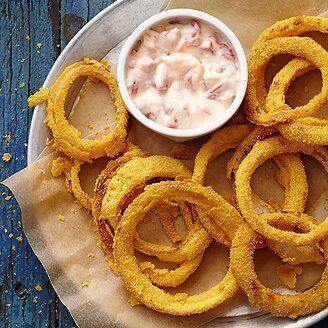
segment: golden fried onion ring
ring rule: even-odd
[[[286,316],[293,318],[319,311],[323,308],[328,305],[328,264],[320,281],[313,287],[302,293],[292,295],[280,294],[264,286],[259,280],[256,274],[253,257],[255,248],[260,238],[248,225],[244,224],[238,230],[233,241],[230,256],[231,261],[230,263],[233,274],[236,279],[238,284],[246,294],[251,304],[262,310],[270,312],[274,314]],[[326,257],[328,250],[328,244],[326,239],[323,246]]]
[[[148,181],[155,178],[178,179],[187,179],[191,178],[191,174],[188,168],[178,160],[165,156],[156,155],[145,158],[137,158],[130,161],[118,170],[116,174],[107,184],[107,190],[102,204],[101,217],[107,220],[115,230],[122,216],[122,206],[127,196],[137,188],[145,186]],[[209,234],[202,228],[201,224],[196,222],[198,228],[190,234],[188,234],[186,240],[177,247],[173,247],[169,246],[150,243],[136,237],[135,248],[145,254],[158,257],[161,261],[176,262],[180,262],[193,259],[197,255],[201,253],[208,247],[212,240]]]
[[[83,61],[77,62],[67,67],[56,80],[54,84],[51,88],[48,96],[46,110],[47,114],[45,120],[52,132],[54,140],[53,147],[54,149],[62,152],[72,158],[91,163],[93,159],[105,156],[113,157],[125,149],[126,144],[125,140],[127,135],[128,115],[122,99],[114,76],[105,65],[95,60],[86,58]],[[116,127],[108,134],[96,139],[81,139],[81,132],[68,122],[65,115],[65,102],[70,88],[73,84],[75,80],[81,76],[85,76],[102,81],[106,84],[113,101],[113,105],[115,109]],[[44,98],[43,93],[39,98],[37,93],[30,101],[30,105],[35,105],[38,98],[41,102]]]
[[[226,275],[221,282],[209,290],[196,295],[190,296],[184,293],[170,294],[163,290],[153,285],[151,281],[143,274],[134,255],[134,240],[136,233],[137,226],[141,221],[146,213],[164,200],[169,202],[171,201],[180,202],[187,201],[206,212],[211,209],[217,220],[222,221],[222,225],[229,226],[233,225],[233,217],[226,212],[226,206],[221,206],[225,201],[210,188],[201,186],[192,182],[182,181],[167,181],[146,186],[144,192],[134,199],[125,212],[116,231],[114,239],[114,257],[123,280],[127,288],[136,299],[148,307],[160,312],[167,313],[173,315],[188,315],[204,312],[220,304],[232,296],[237,291],[237,286],[234,278],[229,268]]]
[[[252,204],[252,192],[250,182],[253,173],[257,167],[273,156],[286,153],[297,153],[299,152],[307,154],[317,159],[328,169],[328,152],[325,148],[319,147],[311,147],[300,144],[292,143],[281,136],[276,136],[256,143],[253,148],[240,165],[236,173],[236,178],[235,182],[236,190],[236,194],[238,205],[245,219],[255,231],[267,238],[275,241],[282,242],[298,246],[310,245],[323,239],[328,233],[328,219],[307,233],[299,233],[291,231],[284,231],[269,225],[255,210]],[[286,213],[280,213],[281,217],[287,216]],[[296,214],[288,214],[296,217]]]
[[[114,233],[108,224],[104,219],[99,218],[100,215],[102,202],[106,191],[108,181],[113,177],[117,169],[135,157],[146,157],[147,155],[138,148],[134,147],[115,160],[110,161],[105,168],[100,174],[96,182],[92,210],[94,221],[100,240],[100,245],[105,255],[107,261],[111,269],[118,275],[117,267],[113,257],[113,245]],[[142,271],[155,285],[163,287],[175,287],[184,282],[198,267],[204,254],[202,252],[193,259],[180,263],[179,267],[173,270],[156,268],[152,262],[140,262],[139,265]],[[183,216],[185,220],[188,215],[185,210]]]
[[[328,53],[318,44],[310,38],[306,37],[279,37],[265,42],[253,47],[249,63],[249,79],[246,97],[245,98],[245,108],[248,118],[255,123],[267,126],[290,120],[290,115],[301,117],[312,115],[327,101],[328,83],[328,68],[326,64],[328,60]],[[323,83],[321,92],[309,101],[309,103],[296,109],[292,109],[286,104],[287,110],[272,111],[268,112],[261,103],[261,100],[265,99],[264,88],[264,69],[271,59],[282,52],[294,55],[298,57],[307,59],[312,64],[320,69],[322,77]]]

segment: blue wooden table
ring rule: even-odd
[[[27,145],[28,133],[33,111],[27,107],[26,102],[28,95],[34,92],[41,86],[54,62],[61,51],[80,28],[89,20],[113,1],[106,0],[0,0],[0,102],[1,115],[0,124],[1,140],[1,155],[7,152],[12,154],[12,158],[7,164],[0,159],[0,181],[26,166]],[[0,322],[0,328],[5,327],[72,327],[76,326],[68,311],[58,298],[50,283],[46,273],[41,264],[32,251],[23,232],[19,206],[8,189],[1,185],[0,190]],[[314,326],[318,328],[328,327],[328,320]]]

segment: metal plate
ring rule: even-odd
[[[85,57],[91,57],[100,60],[112,49],[125,39],[142,21],[165,8],[169,0],[119,0],[101,12],[85,25],[70,42],[58,58],[49,73],[43,87],[49,88],[55,79],[66,66]],[[216,327],[250,327],[254,328],[273,327],[279,327],[298,328],[310,326],[328,316],[328,308],[318,313],[301,318],[295,321],[284,318],[280,318],[274,317],[268,314],[258,313],[251,315],[238,317],[218,318],[204,326],[213,328]],[[28,165],[32,164],[38,157],[44,148],[44,141],[46,137],[50,137],[50,132],[44,123],[44,105],[40,105],[35,108],[30,129],[28,144]]]

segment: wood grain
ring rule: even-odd
[[[28,132],[33,111],[27,107],[26,102],[28,95],[34,92],[41,86],[54,62],[62,49],[82,26],[96,14],[110,4],[112,0],[102,1],[18,0],[1,0],[0,5],[0,29],[1,33],[0,42],[0,107],[1,111],[0,128],[1,136],[0,141],[1,153],[10,152],[13,156],[10,162],[4,163],[0,158],[0,181],[26,166]],[[51,285],[44,269],[30,247],[23,232],[19,207],[13,197],[9,200],[5,200],[6,195],[11,195],[9,190],[1,184],[0,192],[0,327],[75,327],[75,323],[66,308],[59,300]],[[10,142],[5,141],[4,135],[10,135]],[[34,289],[38,284],[42,287],[41,292]]]
[[[0,0],[0,29],[1,33],[0,42],[0,106],[1,112],[0,127],[1,137],[0,141],[1,153],[10,152],[13,156],[10,162],[5,163],[0,160],[0,181],[26,166],[27,144],[29,126],[34,111],[27,108],[26,103],[28,95],[36,91],[43,83],[50,69],[60,52],[84,24],[113,1],[109,0]],[[75,323],[66,308],[59,300],[49,281],[46,272],[28,244],[21,225],[21,214],[17,203],[13,197],[8,200],[4,200],[11,192],[0,184],[0,323],[0,327],[75,327]],[[314,326],[320,328],[328,327],[328,319]],[[5,140],[4,135],[11,135],[10,143]],[[41,286],[42,290],[36,291],[36,285]]]

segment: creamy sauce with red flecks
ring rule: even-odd
[[[136,107],[148,118],[160,124],[171,128],[186,129],[194,128],[206,125],[215,120],[225,112],[234,100],[239,80],[238,60],[229,42],[213,27],[205,23],[194,20],[182,20],[163,23],[146,31],[128,57],[126,69],[126,80],[129,93]]]

